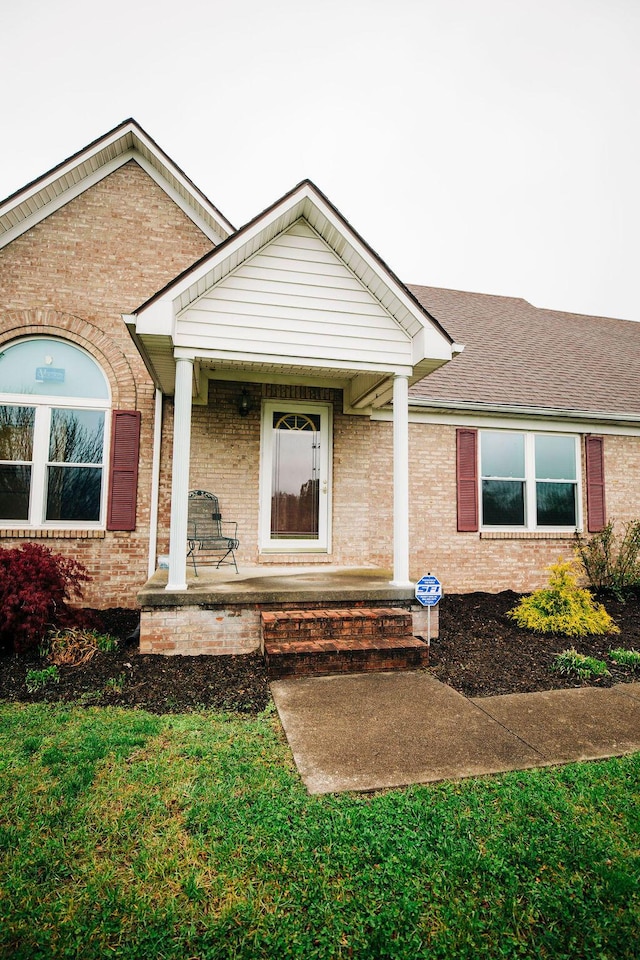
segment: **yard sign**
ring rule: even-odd
[[[428,574],[419,579],[415,587],[415,596],[420,604],[427,607],[427,644],[430,645],[430,613],[431,607],[436,605],[442,597],[442,586],[439,580],[434,576]]]

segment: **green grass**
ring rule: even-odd
[[[199,958],[408,958],[635,958],[640,922],[640,756],[364,795],[306,796],[273,713],[253,720],[215,714],[156,717],[140,711],[0,703],[0,956],[18,960],[50,958]]]

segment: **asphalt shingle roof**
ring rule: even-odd
[[[522,299],[464,292],[431,287],[409,285],[409,289],[420,302],[465,349],[462,354],[412,387],[410,396],[426,400],[532,407],[554,410],[640,416],[640,322],[635,322],[539,309]]]

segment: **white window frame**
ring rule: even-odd
[[[548,431],[503,430],[496,428],[486,428],[478,430],[478,502],[480,517],[480,529],[489,532],[511,531],[536,532],[580,532],[583,528],[582,503],[582,478],[580,437],[574,434],[556,433]],[[576,489],[576,524],[554,526],[537,524],[537,507],[536,486],[537,482],[544,482],[544,478],[539,480],[536,476],[535,463],[535,439],[539,436],[560,436],[572,439],[574,443],[575,471],[575,478],[556,478],[553,482],[574,484]],[[523,524],[509,524],[497,525],[484,523],[482,487],[484,479],[522,480],[524,484],[525,515]],[[483,435],[498,433],[524,436],[524,450],[525,470],[524,477],[504,478],[485,476],[482,471],[482,455]]]
[[[90,353],[71,341],[59,340],[88,357],[102,374],[108,395],[103,398],[93,398],[24,393],[0,393],[0,406],[10,406],[29,407],[35,410],[31,461],[0,461],[4,465],[31,466],[28,518],[19,520],[0,518],[0,529],[8,531],[37,529],[58,530],[105,529],[107,509],[108,467],[110,460],[111,422],[112,400],[109,382],[100,365]],[[77,464],[73,466],[101,469],[100,506],[99,520],[46,520],[47,468],[52,464],[49,460],[49,447],[52,412],[54,410],[96,410],[104,413],[103,453],[101,463]],[[30,337],[7,344],[2,348],[7,351],[27,340],[57,340],[61,338],[44,335],[40,337]]]

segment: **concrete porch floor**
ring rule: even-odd
[[[280,603],[317,602],[321,604],[349,601],[359,602],[363,601],[414,600],[413,587],[397,587],[390,584],[392,574],[390,570],[371,567],[343,567],[327,565],[291,566],[264,565],[253,567],[239,567],[238,574],[229,566],[220,569],[201,567],[196,577],[191,567],[187,569],[187,591],[166,592],[168,573],[167,569],[158,569],[138,593],[138,602],[144,606],[176,606],[206,604]]]

